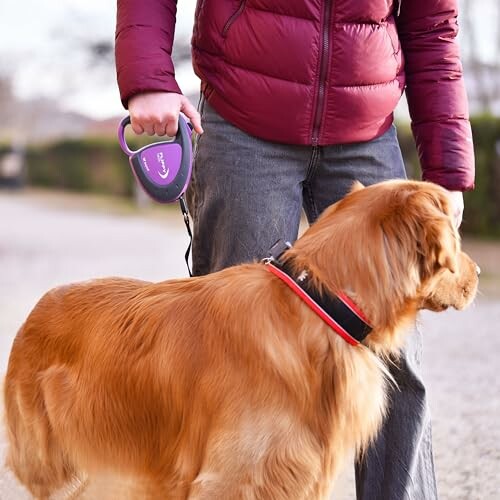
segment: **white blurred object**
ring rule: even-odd
[[[464,204],[463,193],[460,191],[448,191],[450,199],[452,206],[452,214],[456,227],[459,228],[462,222],[464,208]]]
[[[18,153],[14,152],[9,152],[3,156],[0,160],[0,176],[7,178],[14,178],[21,175],[23,166],[23,160],[22,156]]]
[[[24,147],[19,144],[13,144],[9,149],[2,152],[0,152],[0,182],[4,182],[9,185],[22,186],[25,179],[25,152]]]

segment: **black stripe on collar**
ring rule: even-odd
[[[288,264],[280,259],[281,255],[291,246],[280,241],[271,248],[274,250],[269,258],[265,260],[266,263],[272,265],[284,273],[315,303],[333,320],[326,322],[349,343],[359,343],[363,341],[372,330],[372,328],[366,321],[363,315],[351,300],[340,295],[320,294],[316,287],[313,286],[306,269],[298,273],[294,273]],[[356,342],[351,342],[348,337],[350,337]],[[341,331],[335,326],[340,326]],[[343,334],[347,333],[347,337]]]

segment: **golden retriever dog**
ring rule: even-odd
[[[348,342],[282,278],[270,270],[274,263],[256,262],[232,267],[208,276],[154,283],[130,279],[110,278],[58,287],[48,292],[34,308],[14,340],[5,383],[6,420],[9,444],[7,464],[36,498],[46,499],[74,477],[82,478],[81,498],[100,499],[325,499],[341,463],[354,449],[359,454],[371,443],[383,419],[389,385],[386,362],[393,362],[404,345],[406,328],[414,322],[419,309],[465,308],[474,298],[478,281],[477,265],[460,249],[460,239],[452,222],[447,192],[434,184],[414,181],[390,181],[364,188],[358,183],[344,199],[330,207],[280,259],[292,275],[307,281],[320,297],[345,296],[372,329],[362,342]]]

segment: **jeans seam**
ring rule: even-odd
[[[304,203],[307,207],[312,217],[311,223],[319,217],[319,215],[315,200],[313,194],[312,190],[307,182],[304,183],[303,191]]]
[[[307,169],[305,179],[303,185],[303,189],[304,203],[309,210],[314,220],[319,216],[318,210],[315,201],[313,194],[313,191],[310,186],[310,182],[314,176],[317,170],[319,164],[320,154],[320,146],[313,146],[311,149],[311,154],[309,163]]]
[[[308,184],[309,182],[313,177],[318,167],[319,162],[320,150],[318,146],[313,146],[311,149],[311,154],[309,163],[307,169],[305,179],[305,183]]]

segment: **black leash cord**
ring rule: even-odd
[[[183,196],[182,195],[179,199],[180,206],[183,216],[187,231],[190,239],[187,250],[185,254],[185,259],[188,270],[189,276],[192,277],[191,269],[189,263],[189,256],[192,244],[192,231],[191,231],[189,215],[188,208]]]

